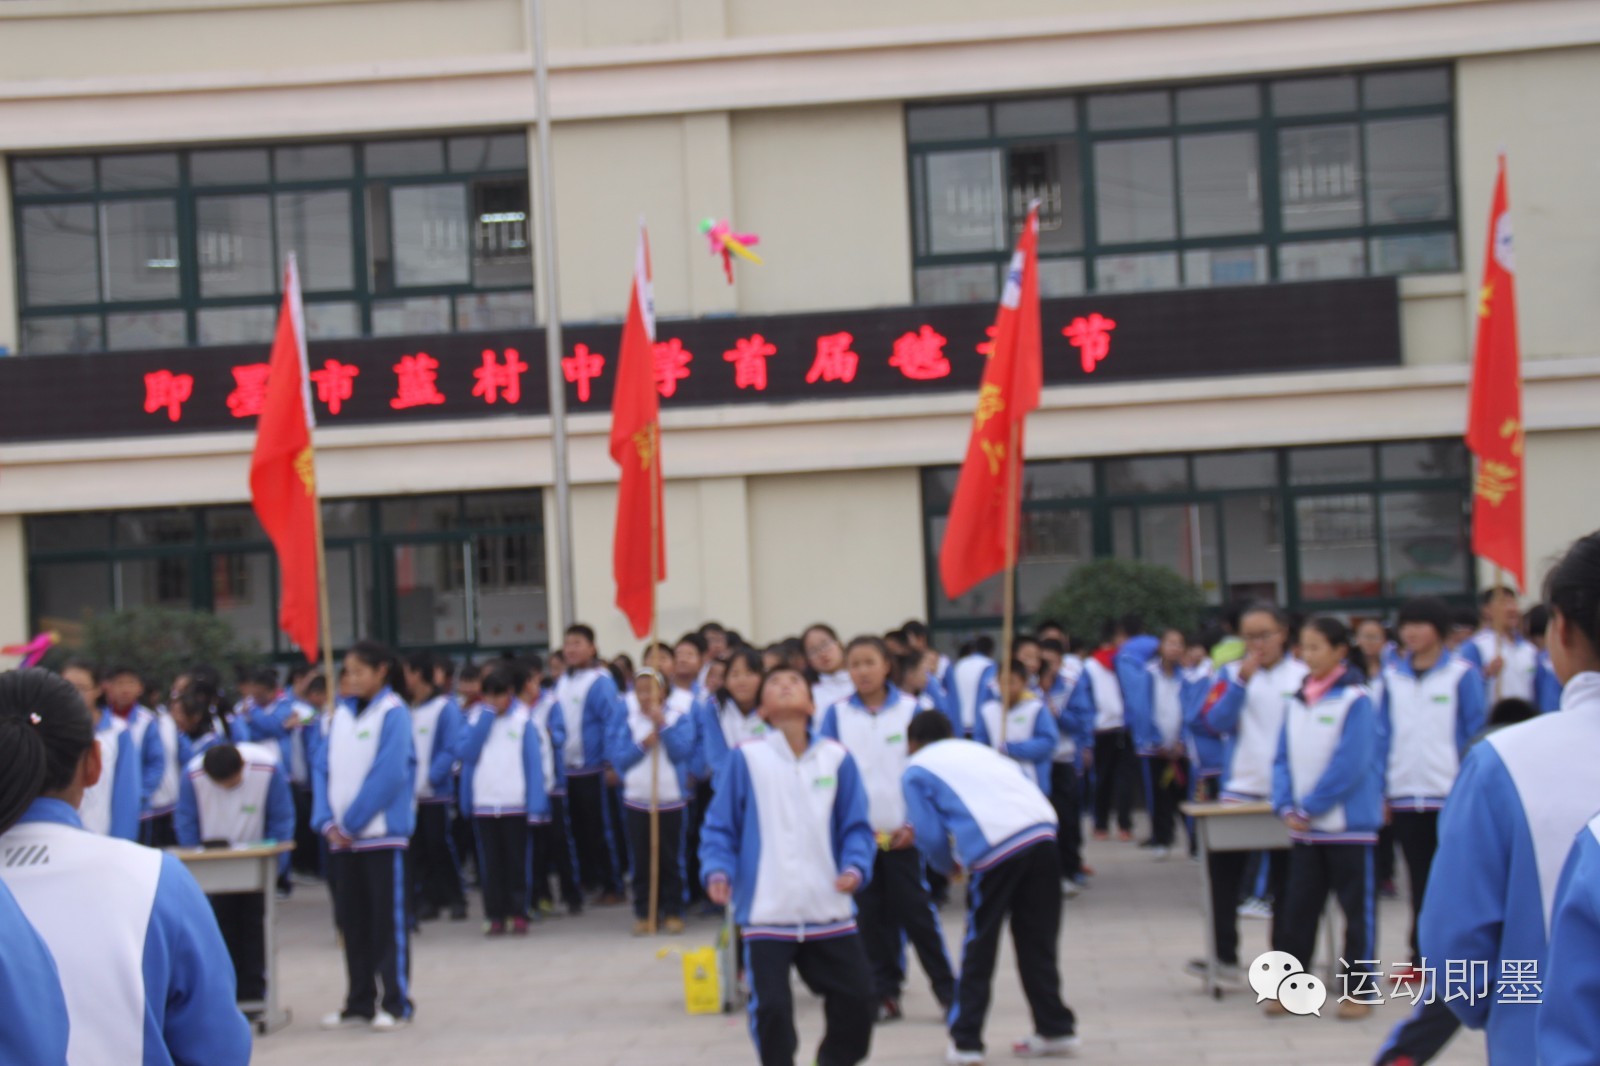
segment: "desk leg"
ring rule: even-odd
[[[286,1012],[280,1011],[278,1004],[278,983],[276,937],[277,871],[280,857],[275,855],[264,859],[263,881],[265,886],[264,934],[267,974],[266,1009],[259,1026],[263,1034],[272,1033],[286,1026],[290,1019]]]
[[[1222,993],[1217,972],[1217,946],[1215,940],[1215,926],[1213,912],[1213,898],[1209,864],[1209,818],[1195,818],[1195,823],[1198,830],[1198,854],[1200,867],[1203,911],[1206,945],[1206,991],[1215,999],[1221,999]]]

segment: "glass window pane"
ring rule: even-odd
[[[922,490],[924,508],[931,510],[940,510],[947,509],[951,503],[959,476],[959,467],[943,467],[941,468],[924,468],[922,472]]]
[[[311,339],[334,339],[361,336],[359,308],[353,303],[345,302],[309,303],[304,306],[304,312],[307,336]]]
[[[927,185],[926,215],[929,253],[937,254],[1004,250],[1004,201],[1001,194],[1001,153],[996,150],[971,151],[930,153],[924,157]]]
[[[174,201],[168,199],[111,202],[100,205],[106,287],[105,298],[110,301],[175,299],[179,293],[179,249]]]
[[[229,185],[266,184],[270,179],[268,152],[264,149],[228,149],[192,152],[190,156],[190,176],[194,185]]]
[[[34,556],[44,553],[97,550],[110,548],[110,522],[108,514],[51,514],[30,516],[25,519],[29,553]]]
[[[1061,499],[1092,498],[1095,494],[1092,461],[1045,461],[1024,463],[1022,500],[1026,502]],[[954,485],[953,476],[957,471],[952,470],[952,494]]]
[[[95,303],[99,301],[96,214],[92,204],[59,204],[21,208],[22,247],[24,262],[23,292],[28,306]]]
[[[1220,502],[1223,523],[1227,582],[1223,602],[1238,603],[1260,600],[1281,603],[1288,599],[1280,496],[1275,493],[1256,495],[1229,495]]]
[[[1260,117],[1260,96],[1257,86],[1250,84],[1234,85],[1206,86],[1179,90],[1177,94],[1178,121],[1182,124],[1192,124],[1250,119]]]
[[[1301,584],[1300,599],[1316,601],[1374,598],[1380,595],[1375,521],[1372,496],[1365,494],[1303,497],[1296,500],[1297,541]]]
[[[466,623],[466,584],[464,543],[404,544],[393,546],[394,608],[398,643],[407,646],[465,642],[470,639]]]
[[[95,184],[94,161],[92,157],[53,157],[39,158],[22,156],[14,158],[12,173],[12,190],[15,195],[54,194],[93,191]]]
[[[383,176],[442,173],[445,169],[444,163],[443,142],[435,139],[375,143],[364,145],[365,172],[369,176]]]
[[[1121,559],[1133,559],[1137,558],[1134,509],[1130,507],[1112,508],[1112,531],[1113,557]]]
[[[544,572],[544,548],[542,538],[536,533],[477,535],[472,542],[472,556],[475,578],[474,588],[477,629],[476,639],[479,644],[510,643],[547,643],[549,639]]]
[[[1370,223],[1410,223],[1451,218],[1451,175],[1447,118],[1439,116],[1371,121],[1366,124],[1367,198]]]
[[[266,535],[253,509],[248,506],[210,507],[203,512],[206,538],[209,543],[232,543],[267,540]]]
[[[1085,260],[1075,257],[1060,259],[1043,259],[1038,262],[1038,273],[1039,291],[1042,298],[1051,298],[1082,295],[1087,289]]]
[[[525,133],[510,133],[495,135],[451,138],[448,149],[450,169],[455,172],[476,172],[498,170],[528,170],[529,154]]]
[[[1185,460],[1182,456],[1136,457],[1110,459],[1103,461],[1107,492],[1115,495],[1181,491],[1188,490],[1188,475]]]
[[[1389,493],[1382,496],[1386,594],[1398,597],[1467,593],[1467,522],[1462,494],[1455,491]]]
[[[1170,240],[1176,235],[1174,181],[1171,139],[1161,138],[1096,143],[1095,149],[1096,211],[1099,242],[1109,244]]]
[[[341,179],[351,177],[354,171],[354,152],[352,146],[338,144],[276,148],[274,152],[277,182]]]
[[[327,537],[346,536],[364,536],[368,534],[370,526],[370,506],[367,500],[324,500],[322,504],[324,532]]]
[[[327,570],[330,595],[331,627],[335,647],[347,647],[357,640],[371,635],[372,571],[371,555],[367,546],[362,544],[351,547],[329,548],[327,552]]]
[[[167,557],[119,560],[113,564],[118,595],[117,607],[122,610],[151,606],[188,610],[193,607],[192,557],[188,555]]]
[[[1331,76],[1277,81],[1271,85],[1272,109],[1276,116],[1290,116],[1354,111],[1356,107],[1356,82],[1354,76]]]
[[[1019,223],[1026,217],[1029,202],[1040,200],[1040,223],[1039,250],[1043,252],[1079,250],[1083,245],[1082,194],[1079,154],[1075,140],[1069,140],[1055,144],[1012,147],[1007,153],[1007,162],[1011,217]]]
[[[96,351],[103,347],[100,317],[92,314],[86,315],[23,318],[22,323],[21,351],[28,354],[61,354]]]
[[[1385,481],[1419,479],[1464,479],[1469,469],[1467,451],[1459,440],[1397,442],[1380,446],[1380,460],[1382,475]]]
[[[1139,532],[1139,559],[1168,568],[1199,588],[1208,604],[1221,603],[1221,580],[1214,504],[1189,504],[1146,506],[1137,509]]]
[[[1267,450],[1198,454],[1193,457],[1195,485],[1198,490],[1215,490],[1274,487],[1277,482],[1277,461],[1275,452]]]
[[[1439,67],[1417,70],[1393,71],[1367,74],[1362,78],[1363,107],[1370,109],[1413,106],[1448,103],[1450,99],[1450,79],[1448,68]]]
[[[1278,247],[1279,275],[1281,280],[1305,280],[1362,276],[1365,272],[1365,254],[1363,242],[1359,238],[1319,242],[1304,242],[1283,244]]]
[[[457,528],[460,524],[460,497],[453,495],[399,497],[380,501],[379,507],[381,528],[385,534],[401,533],[442,532]]]
[[[393,246],[395,283],[399,286],[465,284],[471,281],[471,266],[466,228],[467,189],[462,183],[396,187],[391,190]]]
[[[475,182],[473,186],[473,284],[480,288],[516,285],[528,286],[532,283],[531,226],[529,214],[529,184],[524,178],[509,180]]]
[[[269,295],[276,291],[271,199],[265,195],[203,197],[196,199],[197,253],[202,297]]]
[[[1255,132],[1230,132],[1180,137],[1179,147],[1183,229],[1184,236],[1189,238],[1260,232],[1261,227],[1260,179]]]
[[[537,527],[542,525],[542,498],[538,489],[521,491],[468,494],[462,498],[464,509],[464,525],[469,528],[487,528],[529,526]]]
[[[988,105],[983,104],[961,104],[943,106],[907,108],[907,135],[910,143],[987,138],[990,134]]]
[[[1003,137],[1071,133],[1077,129],[1076,103],[1075,98],[1067,96],[1038,99],[1005,101],[995,104],[995,117],[996,135]]]
[[[120,548],[179,545],[193,543],[195,534],[194,512],[186,509],[165,509],[119,512],[115,516],[116,545]]]
[[[211,613],[230,624],[242,642],[261,651],[272,651],[277,628],[273,597],[273,555],[269,552],[214,554],[210,555],[212,603]]]
[[[535,321],[534,298],[531,291],[513,291],[469,295],[455,298],[457,330],[462,331],[480,331],[531,328]]]
[[[372,305],[372,336],[391,336],[410,333],[425,334],[447,333],[452,331],[450,298],[445,296],[376,301]]]
[[[1029,511],[1022,515],[1017,565],[1017,610],[1023,616],[1034,614],[1073,571],[1094,558],[1091,510],[1084,509]]]
[[[993,263],[918,268],[915,272],[916,300],[922,304],[940,304],[996,301],[999,295],[997,268]]]
[[[1377,275],[1455,271],[1459,266],[1455,233],[1432,233],[1428,234],[1383,237],[1370,240],[1371,273]]]
[[[1179,282],[1179,261],[1176,251],[1135,255],[1111,256],[1100,257],[1095,262],[1097,291],[1140,291],[1178,287]]]
[[[1088,103],[1089,124],[1092,129],[1101,130],[1144,128],[1169,125],[1171,121],[1169,93],[1163,91],[1143,91],[1137,92],[1097,94],[1090,97]]]
[[[1290,451],[1290,483],[1298,486],[1370,481],[1375,478],[1373,450],[1368,444],[1311,448],[1298,448]]]
[[[1285,129],[1279,131],[1280,172],[1279,176],[1283,228],[1291,232],[1358,226],[1362,223],[1361,180],[1361,155],[1356,125],[1344,125]]]
[[[1248,246],[1235,248],[1218,248],[1184,252],[1184,285],[1192,287],[1255,284],[1268,281],[1267,249],[1263,246]]]
[[[961,596],[953,600],[947,598],[941,581],[932,581],[929,595],[929,606],[933,619],[950,620],[998,616],[1003,612],[1004,588],[1001,576],[997,575],[979,583]],[[947,524],[947,518],[940,516],[929,519],[929,550],[932,557],[937,558]]]
[[[296,255],[302,287],[307,292],[344,291],[354,289],[354,243],[352,234],[351,195],[346,190],[322,190],[311,192],[280,193],[276,196],[278,252],[280,261],[293,251]]]
[[[81,642],[81,627],[95,616],[113,610],[111,565],[103,561],[69,563],[37,563],[33,565],[30,598],[36,629],[59,631],[69,645]]]
[[[106,349],[111,350],[133,350],[183,347],[188,345],[186,315],[181,310],[111,313],[106,316]]]
[[[105,191],[117,191],[176,188],[178,184],[178,161],[175,153],[145,153],[139,154],[101,157],[99,161],[100,177],[100,188]]]
[[[201,309],[197,314],[197,343],[202,346],[259,343],[270,344],[274,338],[277,310],[274,305]]]

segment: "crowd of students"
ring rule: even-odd
[[[602,660],[589,627],[570,626],[558,652],[457,665],[425,651],[402,658],[368,640],[347,650],[330,712],[319,671],[246,671],[230,704],[216,670],[195,666],[162,699],[132,667],[81,663],[0,676],[0,986],[36,1012],[40,1025],[0,1039],[37,1042],[22,1061],[90,1060],[100,1049],[141,1044],[145,1062],[247,1062],[250,1035],[237,1006],[263,997],[262,898],[201,895],[175,858],[147,847],[294,840],[293,866],[328,883],[347,966],[347,1000],[323,1025],[393,1031],[411,1020],[411,938],[423,921],[469,918],[468,885],[479,887],[485,936],[521,936],[543,915],[632,902],[637,933],[681,933],[691,907],[731,908],[743,936],[756,1048],[762,1063],[792,1063],[796,1047],[787,975],[792,967],[826,1000],[821,1064],[864,1060],[874,1024],[899,1019],[908,943],[942,1006],[953,1064],[984,1061],[982,1034],[1000,933],[1009,920],[1035,1031],[1014,1046],[1021,1056],[1067,1055],[1077,1046],[1077,1019],[1062,999],[1056,949],[1062,904],[1089,883],[1080,830],[1132,843],[1135,796],[1142,791],[1153,859],[1172,855],[1184,799],[1267,802],[1290,830],[1287,852],[1210,855],[1215,960],[1222,983],[1240,985],[1238,917],[1271,917],[1271,945],[1310,966],[1317,924],[1330,894],[1346,915],[1342,968],[1375,958],[1375,902],[1399,853],[1412,899],[1411,958],[1397,978],[1428,985],[1438,958],[1485,959],[1497,968],[1475,996],[1428,996],[1378,1053],[1380,1064],[1425,1063],[1462,1023],[1489,1029],[1491,1061],[1512,1062],[1537,1039],[1547,1062],[1588,1061],[1600,1048],[1585,957],[1558,944],[1600,945],[1600,818],[1600,781],[1586,770],[1600,743],[1600,533],[1578,542],[1548,579],[1545,605],[1523,616],[1510,589],[1489,589],[1474,628],[1438,599],[1404,603],[1391,634],[1379,622],[1293,617],[1269,602],[1234,609],[1213,633],[1148,632],[1136,615],[1116,620],[1093,645],[1047,621],[999,655],[985,636],[944,657],[920,622],[845,642],[826,624],[760,649],[714,623],[629,659]],[[1567,1010],[1490,1007],[1501,961],[1548,959]],[[950,959],[935,912],[958,865],[967,873],[968,928],[958,966]],[[1337,1009],[1343,1019],[1368,1015],[1373,996],[1353,993]],[[108,870],[130,886],[110,906],[96,888]]]

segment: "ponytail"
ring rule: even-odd
[[[1595,652],[1600,653],[1600,530],[1575,542],[1546,579],[1544,598],[1554,611],[1559,611],[1568,625],[1582,634]]]
[[[95,720],[75,688],[60,677],[42,669],[36,668],[0,674],[0,834],[9,830],[41,794],[65,790],[72,782],[84,754],[95,739]]]

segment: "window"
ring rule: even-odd
[[[285,256],[296,253],[312,338],[503,329],[531,326],[534,318],[526,139],[519,133],[405,139],[361,144],[333,143],[88,156],[13,157],[11,167],[23,352],[42,353],[258,343],[271,338]]]
[[[910,106],[906,114],[913,208],[915,294],[921,303],[992,300],[998,293],[1000,269],[1032,200],[1040,201],[1040,289],[1045,296],[1389,274],[1453,271],[1460,267],[1456,222],[1451,72],[1443,66],[1127,91]]]

